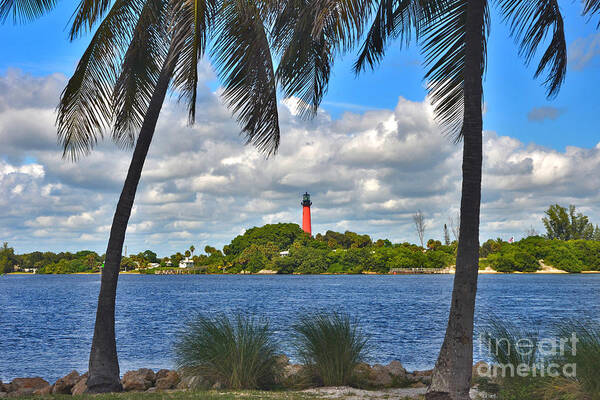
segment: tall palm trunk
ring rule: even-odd
[[[127,227],[143,167],[156,126],[174,68],[174,48],[172,44],[158,79],[156,87],[149,104],[136,144],[125,182],[119,199],[112,223],[104,267],[102,273],[94,333],[89,362],[89,377],[87,382],[88,392],[97,393],[121,391],[120,374],[117,354],[115,332],[115,307],[116,293],[123,246]]]
[[[479,233],[482,163],[482,79],[484,40],[484,20],[485,0],[467,0],[464,79],[463,160],[462,168],[463,172],[459,239],[453,290],[449,318],[444,341],[433,373],[432,382],[426,397],[428,400],[439,399],[469,399],[473,357],[473,329],[475,302],[477,287],[479,251]]]

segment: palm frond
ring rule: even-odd
[[[370,9],[369,1],[363,0],[294,0],[286,2],[273,24],[272,34],[274,46],[278,52],[282,53],[276,75],[286,97],[295,96],[299,98],[298,107],[299,115],[303,117],[313,117],[327,89],[335,53],[343,52],[352,46],[360,35]]]
[[[378,6],[373,22],[367,34],[354,66],[354,71],[357,74],[368,67],[373,68],[380,62],[384,55],[387,44],[390,39],[401,38],[401,43],[410,41],[412,28],[417,25],[418,16],[414,1],[412,0],[380,0]]]
[[[353,47],[355,43],[362,35],[365,23],[370,14],[371,8],[371,0],[313,0],[310,6],[314,15],[314,21],[312,25],[312,37],[319,37],[320,32],[325,31],[328,38],[334,45],[336,49],[345,51]]]
[[[418,37],[421,26],[427,24],[443,10],[446,5],[447,0],[379,0],[377,10],[370,28],[366,36],[354,66],[354,70],[356,74],[367,68],[374,68],[383,58],[389,40],[400,39],[400,45],[409,44],[413,34]]]
[[[297,106],[300,117],[311,117],[315,114],[326,91],[333,62],[333,45],[322,30],[318,33],[318,37],[313,36],[313,24],[315,16],[312,12],[313,8],[309,4],[301,0],[294,2],[290,1],[275,22],[273,31],[274,41],[283,52],[276,73],[277,79],[283,90],[285,97],[295,96],[299,98]]]
[[[70,39],[73,40],[84,33],[91,31],[93,25],[103,17],[111,4],[111,0],[80,0],[79,4],[72,17],[73,22],[69,34]]]
[[[511,32],[520,42],[520,53],[528,65],[536,53],[540,44],[544,41],[550,30],[552,30],[551,40],[540,61],[535,73],[536,78],[547,71],[544,81],[548,97],[553,97],[557,95],[561,85],[565,79],[567,63],[567,49],[565,37],[563,20],[557,0],[502,0],[500,4],[504,18],[510,21]]]
[[[248,142],[253,144],[261,151],[269,155],[275,153],[279,144],[280,135],[277,106],[276,85],[272,59],[268,40],[262,18],[256,2],[252,0],[224,0],[222,7],[218,10],[215,28],[218,33],[215,39],[212,53],[218,73],[224,83],[223,97],[226,103],[233,111],[237,119],[242,124],[242,131]]]
[[[422,25],[421,41],[423,53],[428,70],[425,76],[433,105],[436,119],[440,124],[444,132],[459,142],[462,138],[462,132],[464,112],[465,56],[467,10],[468,0],[449,0],[429,22]],[[481,35],[481,44],[483,48],[483,55],[480,64],[480,73],[482,77],[485,70],[485,59],[487,39],[487,34],[489,30],[489,14],[487,4],[485,2],[484,18]]]
[[[198,76],[198,64],[204,54],[212,23],[215,12],[216,4],[215,0],[185,0],[181,5],[176,18],[177,19],[178,31],[182,32],[183,37],[178,62],[174,75],[174,86],[180,91],[180,100],[184,99],[188,105],[189,123],[192,124],[195,118],[195,110]]]
[[[81,58],[75,71],[62,93],[57,112],[58,137],[63,149],[63,156],[69,156],[75,160],[81,155],[89,152],[103,135],[103,130],[107,128],[112,121],[113,115],[112,105],[113,91],[117,78],[120,62],[128,46],[130,37],[144,3],[133,0],[117,0],[97,30],[88,47]]]
[[[167,35],[167,0],[147,0],[142,10],[133,34],[132,39],[123,60],[120,74],[116,82],[113,95],[113,108],[115,115],[113,133],[113,140],[124,147],[130,147],[134,145],[136,136],[143,122],[151,98],[157,83],[161,68],[165,60],[169,42]]]
[[[591,16],[600,13],[600,0],[584,0],[584,4],[583,15],[587,15]],[[598,28],[600,28],[600,20],[597,25]]]
[[[54,8],[57,2],[56,0],[0,0],[0,22],[4,23],[11,14],[12,16],[13,23],[24,23],[35,19],[43,15]]]

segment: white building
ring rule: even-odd
[[[187,268],[195,266],[193,260],[187,257],[185,258],[179,262],[179,268]]]

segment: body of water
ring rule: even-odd
[[[383,363],[398,359],[409,369],[425,369],[433,367],[444,336],[454,275],[361,276],[357,275],[286,276],[196,275],[180,276],[122,275],[119,281],[116,316],[117,340],[121,372],[144,367],[156,369],[172,367],[172,342],[187,320],[196,312],[211,313],[240,311],[253,316],[268,318],[283,352],[294,358],[289,345],[290,327],[301,314],[326,310],[345,311],[357,318],[361,326],[372,338],[371,361]],[[45,276],[11,275],[0,277],[0,379],[5,382],[17,377],[39,376],[52,381],[74,369],[86,372],[100,281],[100,275],[67,275]],[[481,275],[479,281],[476,315],[476,328],[491,316],[496,316],[521,325],[546,332],[563,318],[600,319],[600,275]],[[482,358],[476,345],[475,358]]]

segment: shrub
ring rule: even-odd
[[[488,349],[492,364],[492,371],[496,368],[496,373],[492,372],[494,378],[499,382],[501,388],[496,398],[504,400],[536,399],[536,394],[543,383],[541,379],[528,375],[524,376],[515,372],[520,365],[525,365],[531,368],[539,361],[537,350],[539,333],[525,331],[509,323],[494,318],[488,320],[482,334],[483,344]],[[509,371],[503,375],[501,371]]]
[[[488,258],[488,265],[500,272],[511,272],[515,271],[526,272],[533,272],[539,269],[539,264],[535,257],[529,253],[517,250],[512,250],[499,253],[490,254]]]
[[[267,388],[275,382],[277,345],[271,340],[271,332],[267,321],[257,321],[248,317],[238,314],[231,318],[222,314],[212,318],[200,314],[190,321],[175,343],[174,347],[176,367],[188,376],[199,376],[211,382],[219,382],[222,386],[235,389],[244,389]]]
[[[571,249],[568,244],[563,244],[561,243],[553,248],[549,253],[545,259],[545,262],[555,267],[571,273],[580,272],[582,271],[582,264]]]
[[[562,386],[555,381],[549,388],[549,392],[560,392],[561,388],[567,387],[572,389],[571,392],[577,392],[577,386],[583,397],[596,400],[600,398],[600,375],[598,371],[600,367],[600,324],[590,321],[582,322],[574,320],[570,320],[561,324],[558,330],[558,336],[565,339],[571,338],[574,333],[578,341],[574,347],[571,340],[565,342],[564,351],[553,360],[559,365],[572,364],[576,365],[576,377],[572,378],[564,376],[558,382],[565,382]]]
[[[319,383],[328,386],[339,386],[346,385],[350,382],[354,369],[358,363],[362,362],[366,356],[368,339],[357,326],[356,322],[348,314],[333,313],[329,314],[321,313],[303,317],[292,327],[294,332],[294,347],[299,358],[306,366]]]
[[[553,349],[556,353],[543,358],[538,353],[539,334],[535,333],[528,333],[508,323],[494,320],[488,323],[482,337],[484,346],[488,348],[493,363],[502,366],[511,365],[516,372],[518,365],[526,365],[530,368],[536,366],[538,371],[523,376],[518,374],[499,377],[492,375],[499,385],[496,399],[503,400],[542,399],[547,400],[600,400],[600,376],[597,369],[600,364],[600,324],[590,321],[582,322],[573,320],[561,322],[555,332],[555,337],[551,339],[555,345]],[[555,376],[540,374],[539,368],[545,368],[548,372],[552,363],[554,370],[560,374]],[[574,347],[571,339],[574,333],[577,339]],[[563,367],[569,364],[575,365],[575,369]],[[531,352],[527,351],[526,343],[531,344]],[[547,343],[540,347],[548,351]]]

